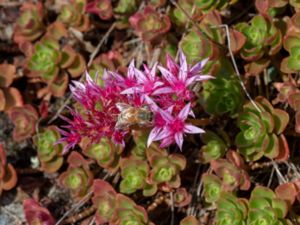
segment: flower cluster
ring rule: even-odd
[[[63,117],[69,124],[65,126],[70,132],[61,129],[61,132],[64,136],[59,142],[67,142],[64,152],[73,147],[81,141],[83,137],[87,138],[93,143],[99,142],[101,138],[106,137],[118,144],[124,145],[124,139],[130,128],[148,126],[153,128],[150,133],[148,139],[148,146],[151,142],[161,140],[161,147],[165,147],[175,143],[182,149],[183,141],[183,137],[185,133],[203,133],[203,130],[187,122],[188,115],[194,116],[191,107],[195,96],[192,90],[192,86],[197,82],[207,80],[213,77],[209,75],[202,75],[201,72],[207,60],[202,61],[193,66],[188,65],[184,54],[180,52],[178,65],[171,57],[167,56],[167,64],[166,68],[158,65],[158,62],[151,68],[145,65],[143,71],[136,68],[133,60],[128,66],[126,77],[116,72],[105,71],[103,75],[103,85],[100,86],[86,73],[86,83],[75,81],[71,87],[74,97],[84,108],[80,113],[72,110],[73,120]],[[160,72],[160,77],[157,73],[157,67]]]

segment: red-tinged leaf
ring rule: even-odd
[[[4,93],[0,88],[0,111],[3,111],[5,109],[6,101]]]
[[[5,175],[6,159],[6,153],[1,143],[0,146],[0,181]]]
[[[66,68],[72,65],[73,64],[75,59],[77,55],[73,48],[70,46],[69,45],[65,46],[62,50],[62,55],[60,63],[61,68]]]
[[[258,11],[262,14],[267,14],[267,13],[270,8],[270,1],[268,0],[256,0],[255,2],[255,6]]]
[[[3,190],[10,190],[16,186],[17,180],[17,174],[14,168],[11,164],[8,164],[6,167],[5,171],[5,175],[2,180],[3,184],[2,185]]]
[[[3,110],[7,111],[11,109],[13,107],[19,107],[23,106],[23,98],[21,94],[18,89],[14,88],[15,87],[11,87],[7,89],[3,89],[3,90],[5,97],[5,109]]]
[[[279,137],[279,154],[276,158],[277,161],[284,161],[288,160],[290,152],[288,144],[286,139],[284,135],[282,134],[280,134]]]
[[[228,150],[226,154],[226,158],[237,167],[242,169],[246,169],[246,166],[242,157],[240,156],[238,152],[232,150]]]
[[[275,192],[277,196],[281,199],[288,201],[288,202],[290,206],[294,203],[298,192],[297,191],[294,183],[290,182],[279,185],[279,186],[276,187]]]
[[[86,70],[86,66],[84,58],[79,54],[77,54],[74,61],[70,67],[68,68],[68,72],[69,72],[72,78],[74,78],[78,77]]]
[[[49,161],[43,161],[41,162],[41,166],[44,172],[45,171],[47,173],[54,173],[58,171],[62,165],[63,163],[63,157],[59,156],[54,156],[54,158]]]
[[[68,33],[68,32],[65,26],[62,22],[58,21],[56,21],[47,27],[47,31],[46,36],[50,36],[50,37],[55,39],[58,40],[62,38],[63,37],[67,37]]]
[[[280,70],[285,73],[290,74],[294,72],[294,71],[289,68],[288,63],[288,57],[284,58],[281,62],[280,66]]]
[[[249,63],[244,66],[246,72],[246,76],[256,76],[260,74],[269,66],[271,61],[267,58],[263,58]]]
[[[16,70],[15,66],[11,64],[3,63],[4,64],[0,64],[0,86],[1,88],[5,87],[9,87],[12,83],[14,78],[15,78],[16,74]]]
[[[53,82],[49,84],[49,88],[52,95],[56,97],[60,97],[64,96],[65,93],[67,89],[69,81],[69,78],[67,74],[65,73],[61,73]]]
[[[188,216],[186,217],[180,221],[180,225],[200,225],[199,221],[193,216]]]
[[[86,160],[84,158],[80,153],[73,151],[68,157],[67,162],[69,163],[70,167],[77,168],[75,167],[85,166],[89,165],[89,162]]]
[[[292,94],[288,96],[288,102],[292,108],[296,111],[300,111],[300,93],[298,92],[294,93],[292,93]]]
[[[95,196],[100,196],[108,194],[115,196],[117,193],[113,187],[107,182],[103,180],[99,179],[95,179],[93,183],[93,192]]]
[[[40,204],[33,199],[25,199],[23,203],[24,212],[26,220],[29,225],[55,225],[55,220],[47,209],[39,205]]]
[[[246,42],[246,38],[243,33],[240,32],[236,30],[232,29],[230,32],[230,39],[231,49],[233,53],[235,53],[239,51],[244,45]]]
[[[285,129],[288,124],[289,120],[289,115],[286,111],[279,109],[274,109],[273,112],[273,116],[275,124],[275,130],[277,134],[281,134]]]

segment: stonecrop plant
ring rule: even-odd
[[[145,65],[143,72],[134,66],[134,60],[130,63],[125,77],[113,71],[106,71],[103,77],[104,84],[100,87],[87,73],[85,84],[74,80],[71,90],[75,98],[84,108],[83,114],[72,110],[73,119],[64,119],[69,123],[63,127],[67,128],[69,132],[61,130],[61,133],[64,137],[60,140],[67,143],[64,149],[64,154],[86,137],[93,143],[97,143],[104,137],[111,139],[114,143],[124,145],[124,138],[129,132],[129,128],[135,125],[145,125],[152,129],[148,138],[148,146],[154,141],[161,141],[160,147],[167,147],[175,142],[181,150],[182,148],[185,134],[204,133],[204,130],[188,122],[188,117],[195,117],[191,107],[195,94],[191,87],[199,82],[214,78],[212,76],[200,73],[208,60],[203,60],[192,66],[188,65],[184,54],[180,51],[179,61],[179,65],[170,57],[167,58],[167,68],[156,64],[151,68]],[[126,118],[131,115],[118,116],[125,110],[137,110],[138,118]],[[145,116],[147,113],[153,117],[153,121]],[[157,67],[161,74],[159,77]]]

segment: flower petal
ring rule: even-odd
[[[160,128],[154,127],[151,131],[148,137],[147,143],[147,147],[149,147],[153,141],[157,140],[157,137],[159,137],[159,135],[162,130],[162,128]]]
[[[189,71],[191,75],[194,75],[200,72],[206,64],[208,62],[209,58],[205,58],[207,59],[204,59],[193,66],[190,71]]]
[[[189,124],[185,124],[184,128],[184,132],[187,133],[195,134],[198,133],[204,133],[206,132],[202,129],[193,125]]]
[[[166,122],[170,122],[174,119],[171,114],[167,111],[160,109],[159,112],[162,117]]]
[[[179,118],[183,120],[185,120],[187,118],[190,111],[190,107],[191,103],[189,103],[179,112],[178,117]]]
[[[182,152],[183,138],[183,133],[179,132],[178,132],[176,133],[175,134],[175,141],[176,143],[179,147]]]
[[[172,88],[168,87],[164,87],[160,88],[154,91],[152,94],[152,95],[167,94],[175,92],[174,91]]]
[[[173,83],[177,80],[176,79],[172,73],[163,67],[159,66],[158,67],[158,68],[160,71],[162,75],[170,84],[175,84]]]

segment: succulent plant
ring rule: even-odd
[[[268,188],[262,186],[258,186],[251,192],[251,196],[249,200],[249,210],[248,215],[247,224],[259,225],[260,224],[268,224],[272,225],[279,224],[292,224],[288,219],[284,219],[288,212],[288,203],[284,200],[278,198],[273,191]]]
[[[148,134],[149,133],[141,131],[133,130],[132,133],[133,138],[135,143],[135,145],[132,150],[132,155],[133,155],[137,158],[144,160],[146,159],[147,144]]]
[[[85,13],[86,4],[86,0],[70,0],[70,3],[66,4],[63,5],[61,9],[60,13],[58,17],[58,20],[65,24],[68,27],[72,27],[80,31],[87,31],[89,28],[89,17]]]
[[[43,132],[37,134],[33,137],[33,141],[37,148],[38,155],[39,161],[40,159],[42,169],[46,172],[52,173],[57,171],[62,166],[63,162],[62,152],[63,148],[62,144],[56,144],[56,142],[60,139],[61,135],[58,131],[56,126],[50,126],[46,128],[45,128]]]
[[[236,24],[236,29],[245,35],[246,39],[246,42],[240,52],[241,57],[247,61],[256,61],[262,58],[266,54],[271,56],[277,53],[281,49],[282,39],[282,35],[280,30],[276,27],[271,18],[265,15],[255,15],[250,22],[250,24],[244,22]]]
[[[221,179],[222,183],[222,190],[225,191],[232,191],[238,188],[242,190],[248,190],[250,187],[250,178],[247,172],[246,171],[246,167],[242,158],[238,153],[232,150],[229,150],[226,154],[226,159],[219,159],[211,161],[211,167],[217,176]]]
[[[264,98],[259,96],[255,100],[255,104],[259,107],[260,112],[256,109],[252,103],[250,102],[244,105],[244,109],[240,114],[238,120],[238,125],[241,130],[237,135],[235,139],[236,144],[240,153],[244,156],[247,161],[255,161],[265,156],[271,159],[285,159],[289,156],[289,151],[288,146],[285,145],[286,141],[284,136],[282,133],[286,127],[288,123],[289,119],[289,115],[284,111],[280,109],[274,109],[272,105]]]
[[[212,160],[215,160],[220,158],[224,156],[226,151],[228,148],[227,144],[221,139],[218,135],[211,131],[207,131],[203,134],[202,134],[201,138],[205,145],[202,146],[200,150],[200,158],[204,163],[208,163]]]
[[[7,111],[14,106],[22,106],[23,104],[23,99],[19,91],[15,88],[10,86],[16,76],[16,67],[11,64],[4,63],[0,64],[0,111]]]
[[[89,139],[84,139],[82,142],[83,154],[84,154],[90,158],[96,160],[97,164],[102,167],[113,173],[114,172],[119,168],[119,163],[120,155],[123,149],[121,146],[115,144],[110,140],[107,138],[102,138],[100,142],[101,143],[93,143],[91,144]]]
[[[33,199],[25,199],[23,202],[23,207],[26,220],[29,225],[55,225],[56,223],[55,219],[53,217],[47,208],[42,207],[38,202]]]
[[[17,180],[17,175],[15,170],[11,163],[7,163],[6,153],[2,145],[0,143],[0,197],[4,189],[4,191],[10,190],[16,186]]]
[[[180,154],[168,154],[165,149],[161,149],[153,147],[147,148],[147,157],[151,167],[149,178],[149,184],[154,186],[159,185],[162,190],[166,191],[170,191],[171,188],[178,188],[181,183],[179,173],[185,168],[186,164],[186,160],[184,156]]]
[[[129,224],[150,225],[154,225],[154,224],[150,222],[146,211],[143,207],[136,205],[134,201],[124,195],[118,194],[116,198],[116,203],[117,207],[114,214],[112,219],[111,224],[120,225]]]
[[[38,114],[34,107],[28,104],[26,104],[26,105],[18,107],[18,106],[13,107],[9,110],[8,114],[10,118],[14,125],[13,136],[14,140],[17,141],[22,141],[30,137],[35,133],[36,125],[36,124],[38,120]]]
[[[79,199],[86,195],[92,184],[93,180],[93,174],[89,169],[89,162],[83,158],[83,156],[77,152],[72,152],[69,156],[67,160],[69,164],[67,171],[66,171],[60,175],[59,179],[62,186],[70,190],[72,194],[75,198]]]
[[[277,197],[284,200],[288,202],[290,208],[293,205],[296,199],[299,201],[300,197],[300,179],[298,179],[294,180],[294,181],[281,184],[280,185],[276,187],[275,192]]]
[[[216,225],[246,225],[247,212],[248,206],[247,202],[248,203],[246,199],[238,198],[231,193],[221,193],[221,195],[219,199],[216,204],[217,204],[216,221]]]
[[[193,216],[188,216],[184,218],[180,221],[180,225],[200,225],[200,224],[197,219]]]
[[[170,30],[171,24],[169,18],[165,15],[161,15],[157,12],[156,12],[154,8],[148,6],[144,8],[143,12],[138,12],[131,16],[129,20],[131,25],[134,29],[136,33],[143,41],[148,42],[154,43],[158,41],[162,36],[164,34]]]
[[[192,199],[192,195],[185,189],[187,188],[181,188],[183,187],[176,189],[174,195],[174,206],[177,207],[183,207],[189,205]]]
[[[107,182],[103,180],[97,179],[95,179],[93,183],[93,191],[94,197],[92,198],[93,204],[96,209],[96,215],[95,213],[96,223],[99,224],[103,224],[108,222],[111,220],[116,207],[117,207],[116,202],[116,196],[117,194],[113,187]]]
[[[21,14],[17,21],[16,21],[14,29],[14,41],[20,44],[27,41],[34,41],[42,35],[45,29],[43,22],[43,7],[41,1],[36,4],[35,4],[28,2],[24,2],[21,8],[20,7]]]
[[[214,42],[221,43],[225,42],[222,36],[222,30],[213,28],[215,26],[222,25],[221,15],[216,11],[207,14],[203,16],[199,26],[204,33],[200,33],[198,29],[192,29],[188,34],[184,35],[180,42],[180,47],[186,56],[188,64],[193,64],[200,61],[200,60],[205,58],[209,58],[209,60],[205,66],[204,72],[206,73],[215,74],[220,67],[220,62],[218,61],[221,53],[218,47]],[[206,35],[202,34],[205,33]]]
[[[189,18],[187,18],[185,14],[180,8],[174,7],[171,12],[170,14],[170,18],[173,23],[178,26],[182,27],[188,23],[189,22]],[[177,3],[181,8],[187,12],[192,12],[193,8],[193,3],[195,3],[191,0],[181,0],[177,1]],[[196,11],[197,9],[195,8],[194,10]],[[196,13],[192,14],[195,15]]]
[[[204,193],[205,201],[209,203],[211,203],[216,202],[219,198],[221,194],[222,190],[222,182],[220,178],[213,174],[210,174],[206,173],[202,175],[202,180],[204,189]]]
[[[129,18],[138,8],[138,1],[136,0],[119,0],[117,6],[113,9],[114,13],[114,16],[117,20],[116,24],[119,29],[126,28],[127,28],[129,24],[128,23]]]
[[[34,73],[30,76],[38,76],[42,78],[46,83],[50,83],[54,81],[57,77],[60,71],[58,70],[63,69],[67,70],[71,77],[75,78],[81,75],[85,68],[85,64],[83,59],[81,55],[75,52],[69,45],[65,46],[60,52],[60,46],[57,40],[50,38],[45,38],[40,42],[35,45],[34,52],[29,61],[28,66],[30,70]]]
[[[98,15],[102,20],[109,20],[113,16],[113,12],[111,0],[94,0],[90,2],[86,5],[85,11],[91,13]]]
[[[297,61],[297,57],[299,57],[300,41],[299,35],[300,33],[300,27],[299,23],[300,13],[298,12],[299,13],[295,13],[292,17],[288,19],[286,23],[287,29],[285,33],[285,35],[283,39],[283,47],[288,51],[290,55],[282,60],[281,62],[281,66],[280,68],[282,72],[287,73],[293,73],[299,71],[299,64]]]
[[[122,180],[120,184],[120,192],[126,194],[131,194],[138,190],[139,189],[143,189],[143,188],[146,184],[146,179],[148,176],[149,172],[149,168],[148,163],[142,160],[136,159],[133,157],[129,157],[131,158],[122,159],[121,163],[121,172]]]
[[[222,115],[228,113],[232,117],[236,116],[242,107],[244,100],[243,93],[240,85],[237,79],[234,77],[227,78],[218,76],[214,79],[208,81],[203,84],[204,89],[202,93],[204,101],[205,110],[210,114],[217,115]]]

